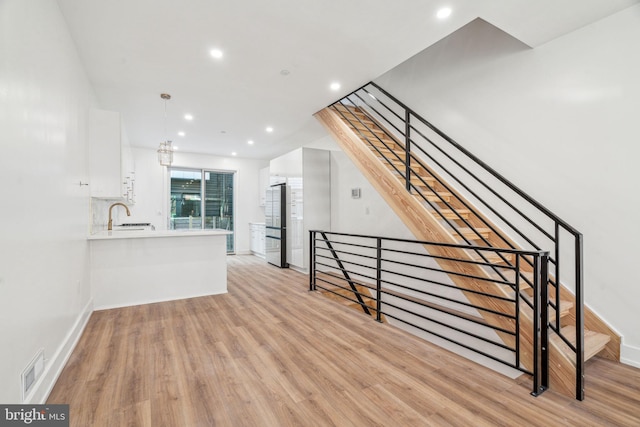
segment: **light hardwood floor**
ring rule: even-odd
[[[463,426],[547,426],[564,425],[587,426],[640,426],[640,370],[597,358],[587,363],[586,400],[582,402],[548,391],[536,399],[529,395],[530,381],[526,376],[514,381],[339,304],[308,290],[308,277],[294,271],[278,269],[253,256],[228,257],[228,294],[95,312],[49,398],[48,403],[69,403],[71,426]]]

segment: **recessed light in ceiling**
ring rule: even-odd
[[[172,149],[176,151],[180,148],[176,146],[175,146],[171,147],[174,148]]]
[[[447,18],[451,15],[452,11],[452,9],[448,7],[444,7],[440,9],[439,9],[436,16],[437,16],[438,19],[442,20]]]
[[[254,141],[253,140],[249,140],[247,143],[250,145],[253,145],[254,143]]]
[[[194,118],[193,115],[189,114],[185,114],[184,116],[185,120],[191,121]]]
[[[280,72],[281,75],[286,76],[290,74],[290,71],[286,69],[282,69]]]
[[[339,90],[341,86],[340,83],[336,82],[334,82],[330,84],[330,89],[334,91],[335,91]]]
[[[210,55],[214,58],[217,59],[221,59],[223,56],[223,51],[219,49],[215,48],[210,51]]]
[[[232,156],[236,156],[238,154],[236,152],[232,152],[231,154]]]
[[[179,131],[178,134],[180,137],[184,137],[186,135],[185,132],[181,131]]]
[[[274,131],[273,127],[267,126],[269,127],[266,127],[265,131],[269,133],[272,133]]]

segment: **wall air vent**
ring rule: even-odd
[[[44,356],[44,349],[40,349],[28,365],[23,371],[21,377],[22,402],[24,402],[41,376],[44,370],[44,365],[45,361]]]

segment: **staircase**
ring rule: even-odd
[[[441,132],[376,85],[371,83],[315,115],[365,176],[419,240],[527,250],[549,250],[551,254],[549,309],[549,326],[552,331],[550,349],[550,387],[582,400],[584,362],[596,355],[619,361],[620,337],[582,303],[581,235]],[[476,264],[449,266],[463,275],[484,276],[497,280],[508,279],[513,270],[513,260],[507,255],[488,255],[477,252],[443,251],[442,256],[463,256],[492,265]],[[532,278],[535,265],[525,263],[520,269],[521,310],[527,314],[532,306]],[[566,258],[564,245],[568,235],[576,240],[569,247],[575,247],[575,262],[573,266],[573,293],[562,284],[560,262]],[[533,354],[527,354],[526,348],[531,348],[533,320],[529,318],[521,323],[523,356],[522,362],[525,366],[533,364]],[[453,282],[462,289],[486,290],[487,283],[452,275]],[[473,292],[466,292],[467,299],[478,304],[484,303]],[[485,319],[499,325],[506,321],[484,313]],[[548,217],[553,221],[551,232],[547,230]],[[503,310],[499,303],[493,302],[495,310]],[[503,196],[515,191],[516,196]],[[509,292],[501,288],[495,292]],[[503,337],[506,343],[511,337]]]

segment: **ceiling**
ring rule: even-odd
[[[153,148],[167,138],[183,151],[224,156],[269,159],[322,137],[326,134],[311,115],[318,110],[384,73],[476,18],[480,17],[528,45],[534,47],[637,3],[637,0],[396,0],[144,0],[58,0],[101,108],[120,112],[130,145]],[[444,6],[451,7],[452,15],[440,21],[435,14]],[[214,59],[209,53],[215,47],[225,52],[221,59]],[[166,117],[161,93],[168,93],[173,97],[166,105]],[[329,84],[336,81],[342,85],[338,91],[329,90]],[[193,115],[193,121],[183,119],[186,112]],[[267,126],[274,127],[272,134],[265,131]]]

